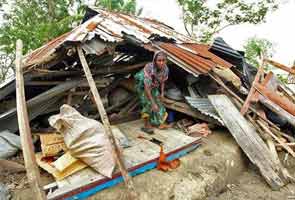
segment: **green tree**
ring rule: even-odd
[[[69,31],[74,27],[78,25],[84,14],[85,0],[75,0],[77,1],[69,0],[0,0],[0,12],[4,13],[2,16],[3,20],[0,29],[0,53],[1,51],[0,60],[0,82],[5,79],[9,71],[13,71],[13,63],[15,52],[15,41],[19,39],[23,40],[24,46],[23,53],[25,54],[41,46],[52,39],[64,33]],[[92,5],[98,5],[109,10],[120,11],[131,14],[139,14],[136,11],[136,0],[95,0]]]
[[[142,8],[140,8],[137,12],[137,8],[136,0],[98,0],[95,4],[95,5],[106,9],[110,11],[114,11],[121,12],[134,15],[140,15],[142,11]]]
[[[1,72],[7,72],[11,67],[13,70],[13,63],[15,51],[15,41],[19,39],[23,40],[24,44],[23,54],[24,54],[39,47],[50,40],[66,32],[73,28],[81,18],[82,14],[80,9],[82,5],[81,1],[49,0],[2,0],[0,4],[1,9],[5,12],[3,16],[3,22],[0,28],[0,50],[1,54],[0,61]],[[1,80],[5,79],[8,73],[2,73],[0,76]],[[9,5],[6,9],[2,7]]]
[[[260,55],[262,54],[267,58],[272,58],[273,55],[275,51],[274,50],[274,46],[272,42],[266,39],[262,38],[254,37],[248,38],[244,46],[245,56],[247,62],[256,67],[259,67],[259,63]],[[268,69],[271,67],[268,65],[267,64],[266,69]]]
[[[230,26],[235,25],[247,23],[253,24],[257,24],[265,21],[265,18],[268,13],[278,8],[278,0],[259,0],[247,2],[244,0],[225,0],[215,1],[219,3],[212,4],[212,1],[204,0],[177,0],[183,11],[183,19],[186,31],[190,36],[194,37],[199,40],[205,42],[209,41],[213,35]]]

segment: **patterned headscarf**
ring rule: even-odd
[[[156,60],[158,57],[159,56],[164,56],[167,60],[167,55],[162,51],[156,51],[153,58],[153,62],[146,65],[144,69],[145,83],[145,85],[146,85],[152,88],[159,87],[160,83],[161,83],[165,82],[168,78],[169,70],[166,64],[163,69],[160,71],[157,70],[156,61]]]

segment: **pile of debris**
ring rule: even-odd
[[[58,181],[85,168],[89,165],[96,170],[94,159],[85,159],[84,150],[79,149],[79,141],[73,139],[84,138],[83,142],[98,147],[103,146],[92,139],[100,136],[84,135],[68,136],[64,128],[77,126],[66,110],[87,121],[86,126],[93,120],[102,121],[101,116],[97,111],[95,104],[95,96],[91,91],[83,70],[83,58],[80,53],[86,54],[86,61],[89,66],[104,107],[112,125],[133,121],[140,118],[140,106],[135,91],[134,74],[143,68],[147,63],[151,61],[154,53],[159,50],[164,51],[168,57],[169,77],[163,102],[169,113],[168,121],[186,134],[181,136],[194,145],[196,141],[185,135],[196,137],[205,136],[211,133],[210,128],[221,126],[226,126],[250,160],[257,166],[271,188],[277,190],[293,179],[280,162],[277,155],[277,150],[285,150],[287,155],[295,156],[294,149],[295,101],[294,93],[278,80],[272,72],[266,74],[263,69],[264,63],[268,62],[278,66],[275,62],[264,59],[258,70],[246,62],[242,54],[228,46],[221,38],[217,38],[211,46],[196,43],[193,39],[179,33],[167,25],[151,19],[144,19],[124,14],[108,12],[97,8],[88,8],[82,24],[73,30],[53,40],[32,52],[25,57],[23,69],[24,73],[25,91],[31,129],[34,135],[40,136],[41,146],[37,141],[35,148],[43,153],[36,154],[38,164],[52,174]],[[17,133],[19,128],[17,118],[15,87],[15,79],[13,78],[0,85],[0,140],[3,132]],[[110,161],[106,172],[100,168],[96,172],[111,178],[114,166]],[[119,146],[128,146],[124,137]],[[54,184],[45,188],[49,191],[58,186]],[[289,73],[294,75],[294,71],[287,67]],[[66,182],[59,183],[58,187],[65,186]],[[61,120],[66,124],[61,126]],[[81,129],[78,133],[85,133]],[[80,183],[78,188],[84,186]],[[69,116],[69,122],[65,119]]]

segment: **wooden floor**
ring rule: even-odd
[[[141,120],[130,122],[111,127],[114,134],[119,141],[126,137],[130,146],[123,149],[123,154],[125,163],[128,170],[132,176],[139,174],[156,167],[156,162],[159,156],[160,147],[158,143],[162,143],[165,152],[170,160],[180,157],[191,151],[199,146],[201,139],[199,138],[195,138],[184,135],[181,131],[172,128],[165,130],[154,129],[154,134],[150,135],[145,133],[140,130],[143,125]],[[45,187],[47,191],[53,186],[58,188],[48,193],[48,199],[59,199],[63,198],[76,199],[83,199],[91,194],[106,188],[111,187],[122,181],[119,171],[116,169],[112,179],[107,178],[97,173],[89,168],[87,168],[63,180]],[[79,196],[75,195],[87,190],[94,190],[91,192]]]

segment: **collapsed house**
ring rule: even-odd
[[[294,149],[288,144],[295,141],[294,136],[285,131],[295,126],[294,115],[294,93],[278,81],[273,73],[264,74],[263,65],[257,70],[246,62],[242,54],[228,46],[221,38],[217,38],[212,45],[198,44],[195,40],[177,32],[172,28],[158,21],[110,12],[95,8],[88,8],[82,24],[71,31],[62,35],[30,53],[25,57],[23,66],[27,104],[32,132],[40,135],[42,153],[36,155],[39,166],[53,175],[57,181],[44,187],[48,199],[60,199],[68,197],[82,198],[123,181],[118,171],[100,174],[87,167],[87,161],[82,162],[67,153],[67,141],[57,133],[56,121],[48,120],[52,115],[67,115],[69,111],[82,118],[76,111],[89,119],[101,120],[88,85],[77,50],[77,46],[82,48],[111,123],[113,131],[123,149],[123,155],[129,171],[132,176],[156,167],[159,154],[159,144],[163,144],[167,160],[174,160],[198,147],[201,142],[201,136],[210,133],[209,127],[226,126],[247,156],[258,168],[270,187],[277,190],[287,184],[292,178],[278,160],[276,146],[282,148],[288,153],[295,157]],[[169,112],[169,121],[181,130],[171,129],[165,131],[157,130],[155,135],[147,135],[141,132],[140,106],[135,93],[133,75],[151,61],[154,53],[160,50],[168,55],[169,76],[164,103]],[[15,104],[15,79],[13,78],[0,85],[0,133],[6,131],[18,133],[17,111]],[[66,152],[58,159],[51,159],[63,151]],[[137,140],[144,141],[139,148]],[[63,107],[67,103],[71,108]],[[142,151],[149,148],[149,152]]]

